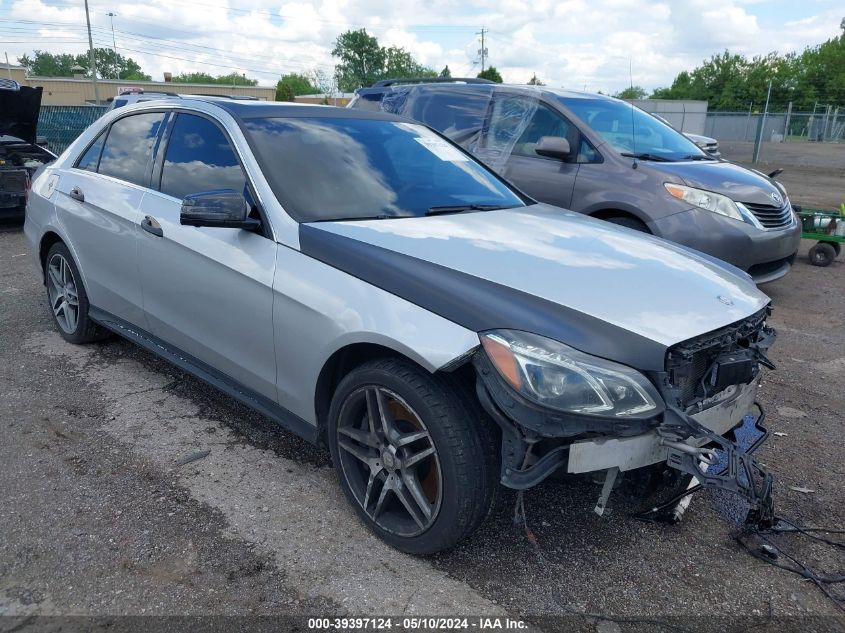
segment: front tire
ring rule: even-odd
[[[475,530],[491,511],[498,487],[498,464],[495,437],[492,425],[476,404],[441,376],[433,375],[405,360],[388,358],[369,362],[356,368],[341,381],[334,395],[329,414],[328,436],[333,461],[341,487],[361,519],[373,532],[390,545],[405,552],[420,555],[430,554],[452,547]]]
[[[50,249],[45,260],[45,281],[50,306],[54,321],[62,337],[71,343],[80,344],[88,343],[102,338],[108,334],[90,319],[88,297],[81,280],[81,276],[68,248],[62,242],[57,242]]]

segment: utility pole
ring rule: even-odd
[[[99,91],[97,81],[97,71],[91,30],[89,9],[88,6],[88,0],[84,0],[89,44],[89,52],[90,68],[92,75],[92,79],[95,101],[98,106],[99,104]]]
[[[481,61],[481,72],[483,73],[485,69],[485,63],[488,51],[485,45],[485,35],[487,31],[482,27],[481,31],[476,33],[476,34],[481,36],[481,47],[478,51]]]
[[[11,65],[10,67],[8,54],[9,53],[5,52],[5,57],[8,74],[9,79],[12,80]]]
[[[111,28],[113,39],[113,51],[115,55],[115,72],[116,74],[115,79],[119,79],[118,58],[117,56],[114,26],[113,18],[118,15],[110,11],[106,14],[110,17],[111,24]]]

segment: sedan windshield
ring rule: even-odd
[[[643,111],[624,102],[605,99],[581,99],[561,98],[563,104],[621,154],[646,160],[667,161],[702,160],[698,157],[708,157],[699,148],[676,130]]]
[[[432,214],[470,212],[524,206],[522,199],[500,180],[462,151],[422,125],[386,120],[346,118],[278,118],[247,119],[244,125],[262,169],[274,193],[287,212],[299,222],[423,216]]]

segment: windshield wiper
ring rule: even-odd
[[[638,160],[643,160],[657,162],[671,162],[671,159],[662,156],[649,153],[640,153],[622,152],[621,155],[625,157],[631,157]]]
[[[462,205],[446,205],[430,207],[426,212],[427,216],[444,214],[459,213],[473,211],[489,211],[510,208],[512,207],[498,205],[468,204]]]
[[[688,155],[684,156],[684,160],[698,161],[702,161],[707,160],[705,161],[717,160],[711,156],[705,155]]]

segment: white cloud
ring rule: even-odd
[[[630,84],[629,67],[634,82],[649,89],[669,84],[678,71],[691,68],[723,49],[749,54],[764,54],[773,49],[786,52],[817,44],[839,33],[840,11],[834,8],[813,14],[809,4],[803,16],[784,0],[559,0],[407,0],[401,3],[382,0],[245,0],[236,3],[231,0],[146,0],[142,3],[119,0],[90,0],[96,46],[112,45],[108,10],[117,14],[114,20],[118,51],[135,59],[157,80],[165,70],[175,73],[199,70],[219,75],[236,69],[270,86],[281,73],[319,68],[330,73],[336,61],[330,55],[336,35],[350,28],[366,28],[384,44],[405,47],[421,62],[437,70],[448,64],[454,74],[476,74],[477,30],[488,28],[489,63],[497,67],[507,81],[525,83],[534,72],[549,85],[615,92]],[[34,49],[76,53],[85,51],[84,10],[69,0],[0,0],[0,30],[11,58]]]

